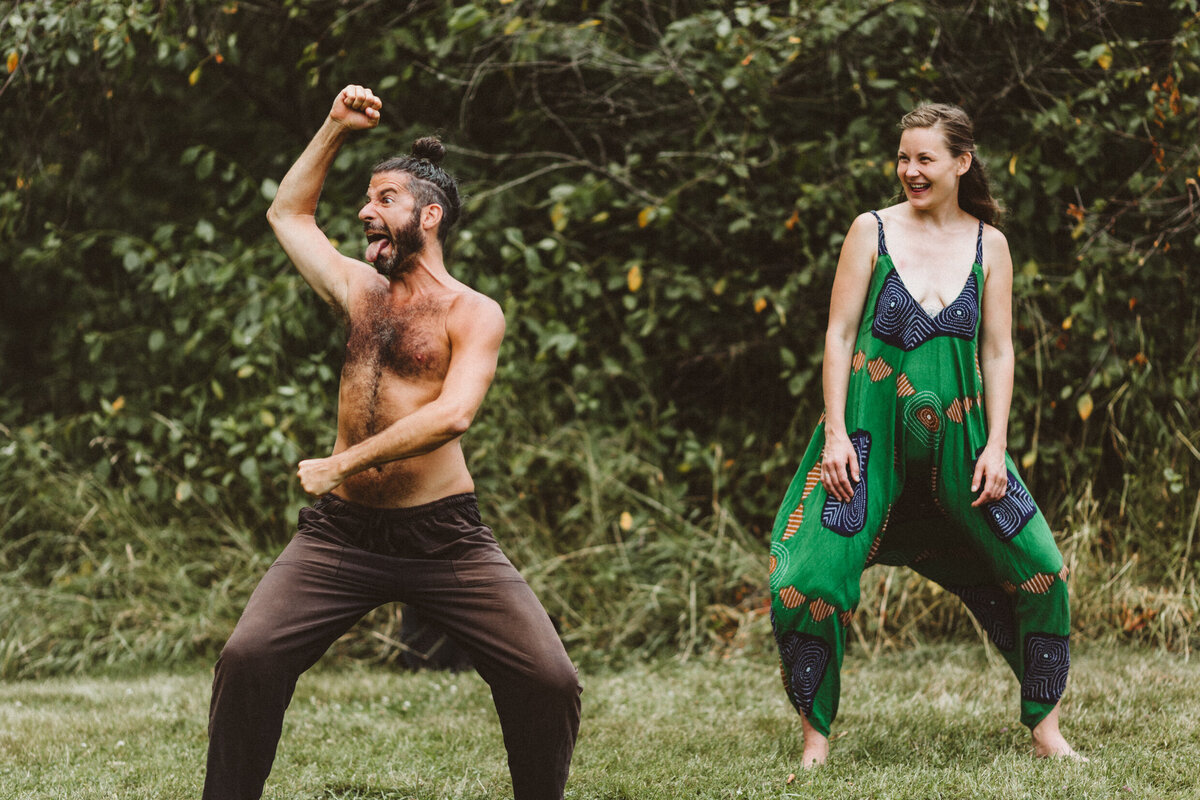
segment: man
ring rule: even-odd
[[[343,317],[349,332],[339,394],[337,439],[331,457],[301,461],[298,472],[303,488],[320,499],[300,513],[298,533],[261,580],[217,662],[210,713],[210,738],[204,799],[247,800],[260,797],[273,760],[285,712],[298,677],[365,613],[386,602],[403,600],[447,631],[464,648],[492,691],[502,728],[516,800],[561,799],[578,728],[580,710],[578,677],[547,615],[480,519],[460,443],[492,380],[505,324],[499,305],[451,277],[443,264],[443,243],[461,208],[456,182],[437,165],[445,151],[436,139],[419,139],[411,156],[390,159],[375,168],[361,212],[371,266],[340,254],[315,224],[315,211],[326,174],[349,132],[377,126],[382,103],[369,89],[350,85],[339,94],[327,119],[282,182],[267,217],[283,247],[308,284]]]

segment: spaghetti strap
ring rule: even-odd
[[[978,231],[975,262],[981,266],[983,263],[983,240],[984,222],[980,219]],[[882,227],[880,232],[881,242],[882,240]]]
[[[878,256],[884,256],[888,254],[881,217],[874,209],[869,212],[876,218],[878,226]]]

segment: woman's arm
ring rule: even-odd
[[[1015,357],[1012,342],[1012,259],[1005,237],[1000,231],[989,226],[984,230],[984,263],[989,265],[983,295],[979,358],[983,380],[984,404],[988,426],[988,438],[984,449],[978,458],[972,481],[972,491],[981,491],[972,505],[977,506],[1002,498],[1007,493],[1007,471],[1005,463],[1005,452],[1007,445],[1007,427],[1012,395]]]
[[[822,457],[820,480],[829,494],[844,503],[853,497],[854,485],[860,478],[857,455],[850,441],[845,421],[845,411],[853,350],[870,282],[878,238],[875,217],[865,212],[855,219],[842,246],[832,291],[823,362],[823,390],[825,406],[825,445]]]

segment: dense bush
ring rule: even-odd
[[[1154,14],[1115,0],[1001,2],[799,0],[770,4],[598,2],[405,3],[202,0],[189,4],[44,0],[13,3],[0,22],[7,77],[0,87],[0,276],[0,463],[9,477],[0,491],[3,590],[43,589],[116,551],[127,531],[98,532],[92,505],[128,504],[137,530],[239,530],[262,552],[285,538],[303,499],[292,476],[296,460],[330,448],[340,344],[336,323],[286,261],[262,219],[275,187],[345,82],[369,84],[385,98],[384,125],[345,148],[326,185],[321,224],[348,254],[361,250],[355,210],[371,164],[431,130],[442,133],[469,198],[467,218],[452,244],[451,271],[502,303],[510,324],[495,385],[467,443],[474,472],[501,537],[578,646],[608,655],[694,649],[761,625],[765,532],[817,415],[824,313],[840,240],[855,213],[891,202],[897,118],[921,99],[956,101],[970,111],[999,195],[1016,264],[1018,368],[1009,443],[1068,549],[1090,565],[1077,579],[1090,633],[1149,631],[1179,645],[1196,610],[1198,409],[1200,320],[1194,299],[1200,193],[1200,19],[1196,0],[1159,0]],[[890,572],[860,611],[861,631],[938,632],[962,625],[959,611],[915,612],[912,626],[882,614],[895,582]],[[220,541],[197,536],[181,562],[212,562]],[[33,635],[0,637],[0,648],[35,648]],[[33,546],[44,537],[92,543],[86,548]]]

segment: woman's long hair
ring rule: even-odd
[[[932,103],[918,106],[901,119],[899,127],[902,132],[911,129],[938,128],[942,131],[945,142],[952,156],[956,158],[966,153],[971,155],[970,169],[960,179],[958,198],[959,207],[988,224],[995,226],[1003,210],[992,195],[984,163],[976,152],[971,118],[960,108],[951,104]]]

